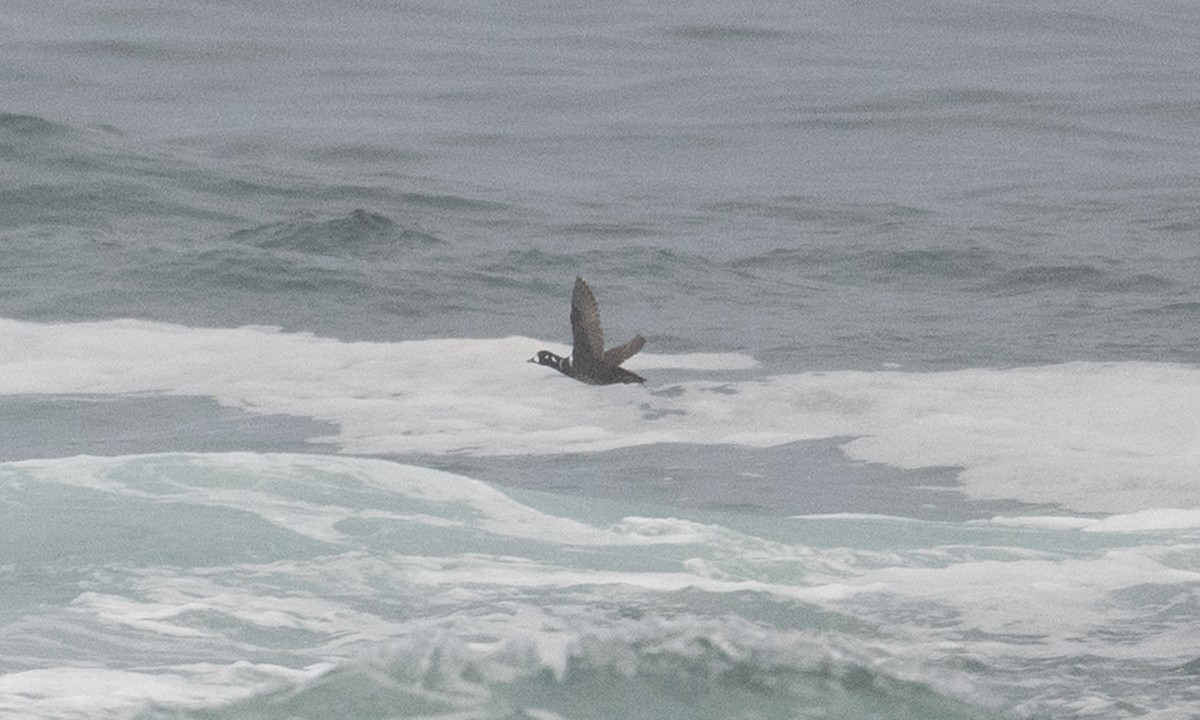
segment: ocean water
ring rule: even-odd
[[[0,705],[0,717],[64,720],[782,718],[1184,718],[1200,716],[1200,11],[1185,2],[652,3],[180,2],[10,0],[0,13]],[[646,385],[590,387],[524,361],[540,348],[569,352],[568,298],[576,274],[593,285],[612,344],[642,332],[647,348],[627,363]]]

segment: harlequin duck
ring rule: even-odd
[[[620,383],[645,383],[644,378],[618,366],[641,350],[646,340],[639,335],[622,345],[605,351],[598,306],[594,296],[588,285],[581,277],[577,277],[573,291],[570,317],[574,344],[572,356],[566,359],[546,350],[539,351],[529,362],[555,368],[566,375],[588,384],[601,385]]]

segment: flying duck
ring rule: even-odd
[[[561,357],[547,350],[540,350],[529,362],[555,368],[566,375],[588,384],[601,385],[620,383],[645,383],[644,378],[618,366],[641,350],[645,341],[640,334],[621,346],[605,350],[597,302],[588,285],[581,277],[577,277],[573,290],[570,316],[573,338],[573,352],[570,358]]]

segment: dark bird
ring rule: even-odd
[[[573,291],[570,317],[573,337],[573,352],[571,358],[564,358],[546,350],[539,351],[529,362],[552,367],[568,376],[589,384],[602,385],[620,383],[645,383],[644,378],[618,366],[641,350],[646,340],[639,335],[622,345],[605,351],[598,306],[593,293],[582,278],[577,276]]]

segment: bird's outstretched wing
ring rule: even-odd
[[[603,361],[606,365],[615,366],[619,365],[640,351],[644,345],[645,340],[641,335],[637,335],[633,339],[622,345],[604,351],[603,356]]]
[[[601,328],[598,305],[592,292],[585,281],[577,276],[573,291],[570,317],[574,344],[572,361],[577,368],[599,365],[603,361],[603,333]]]

